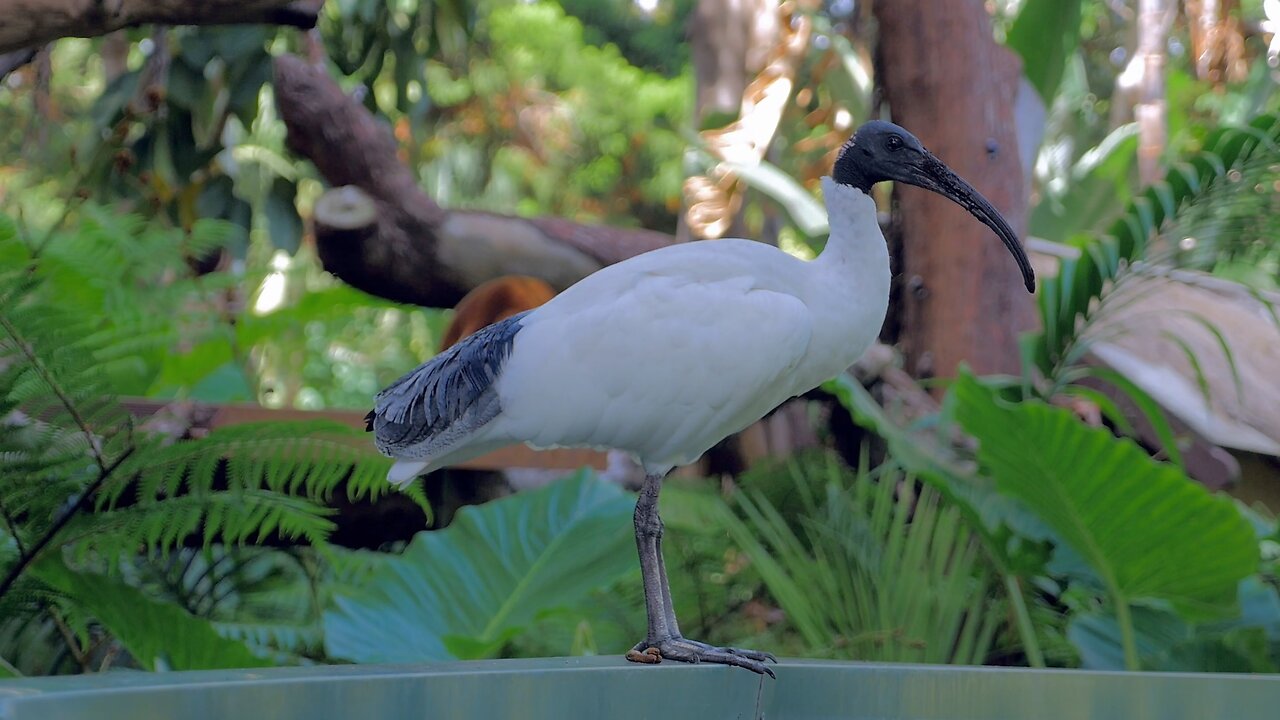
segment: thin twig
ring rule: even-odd
[[[25,552],[25,548],[18,531],[17,524],[10,513],[1,501],[0,503],[0,517],[2,517],[7,527],[7,531],[14,540],[16,548],[21,556]]]
[[[34,351],[31,345],[25,341],[19,330],[4,313],[0,313],[0,324],[15,342],[13,343],[27,359],[30,365],[58,398],[88,442],[88,446],[101,473],[106,472],[105,461],[97,445],[97,439],[86,421],[80,414],[76,405],[55,380],[42,360]]]
[[[88,660],[85,654],[81,649],[74,635],[53,606],[46,605],[45,609],[47,613],[52,619],[56,627],[61,635],[68,650],[81,669],[86,672],[89,670]]]
[[[118,642],[112,644],[105,653],[98,672],[106,672],[116,657],[121,651],[121,646]]]
[[[129,446],[109,465],[102,468],[98,476],[82,494],[75,504],[60,516],[33,547],[29,553],[22,554],[19,560],[0,583],[0,598],[4,597],[18,579],[21,574],[52,541],[59,532],[81,511],[89,508],[93,497],[117,468],[133,453],[135,448]]]

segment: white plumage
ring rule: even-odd
[[[525,442],[537,448],[568,446],[621,449],[635,454],[650,475],[693,461],[724,437],[751,424],[785,400],[815,387],[853,363],[877,336],[886,312],[890,274],[886,247],[877,223],[874,203],[863,192],[823,178],[823,189],[832,231],[823,254],[806,263],[762,242],[735,239],[680,244],[647,253],[598,271],[522,317],[506,362],[493,385],[500,409],[496,417],[435,455],[400,460],[389,479],[406,483],[418,475],[512,443]]]
[[[773,676],[767,652],[708,646],[680,635],[661,553],[662,526],[657,503],[663,476],[674,466],[689,463],[727,435],[744,428],[787,399],[811,389],[851,365],[877,337],[887,309],[890,277],[889,259],[869,191],[877,181],[894,180],[924,187],[949,197],[994,230],[1017,260],[1029,291],[1035,286],[1031,267],[1011,228],[990,203],[897,125],[874,120],[862,126],[840,151],[832,176],[821,181],[831,230],[826,248],[815,261],[803,262],[767,245],[744,240],[724,240],[677,245],[641,255],[596,272],[538,308],[486,327],[397,381],[377,396],[368,420],[380,450],[399,460],[388,475],[393,483],[407,483],[421,473],[468,459],[503,445],[524,441],[536,447],[585,446],[631,451],[647,470],[634,517],[648,620],[648,635],[626,655],[633,661],[651,663],[666,659],[730,664]]]

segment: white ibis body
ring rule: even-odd
[[[1034,287],[1031,268],[1011,228],[985,199],[895,124],[875,121],[863,125],[842,149],[831,177],[821,180],[831,229],[827,246],[816,260],[804,262],[760,242],[736,240],[681,244],[643,254],[595,272],[540,307],[491,325],[420,366],[378,394],[369,420],[379,450],[397,459],[387,479],[403,485],[421,474],[520,441],[539,448],[562,446],[610,448],[632,452],[647,472],[634,517],[648,612],[648,635],[627,656],[646,663],[668,659],[731,664],[770,674],[766,653],[710,646],[681,637],[672,606],[660,550],[662,525],[656,506],[662,478],[674,467],[691,462],[723,438],[746,427],[789,398],[807,391],[852,365],[877,336],[887,311],[890,277],[889,257],[868,189],[876,182],[895,179],[945,194],[992,228],[1015,256],[1029,291]]]

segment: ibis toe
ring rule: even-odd
[[[729,665],[743,668],[775,678],[775,673],[766,665],[766,661],[776,662],[776,658],[770,653],[747,649],[719,647],[681,637],[674,637],[654,643],[644,641],[640,642],[629,651],[626,656],[629,661],[651,664],[665,659],[693,663],[703,662]]]

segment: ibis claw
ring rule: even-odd
[[[645,664],[656,664],[661,662],[662,658],[660,651],[655,647],[644,647],[641,650],[642,644],[629,650],[626,654],[626,659],[630,661]]]
[[[626,657],[629,661],[653,664],[665,659],[696,664],[703,662],[728,665],[747,669],[776,679],[776,673],[764,663],[767,661],[777,663],[776,658],[770,653],[753,650],[715,646],[681,637],[673,637],[653,644],[643,640],[627,652]]]

